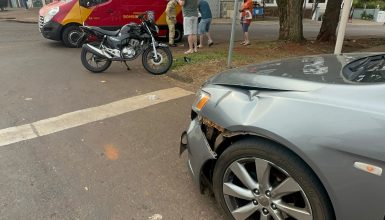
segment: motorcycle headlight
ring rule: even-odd
[[[202,90],[199,90],[197,94],[193,105],[193,109],[197,111],[201,111],[203,108],[208,102],[210,98],[210,94]]]
[[[51,9],[50,9],[44,18],[44,23],[46,23],[50,21],[59,11],[59,7],[55,7]]]

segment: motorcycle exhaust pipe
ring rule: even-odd
[[[83,44],[83,46],[82,47],[87,50],[93,53],[98,56],[103,57],[101,58],[112,59],[112,57],[110,55],[103,51],[98,48],[95,47],[89,44]]]

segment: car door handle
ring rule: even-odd
[[[111,9],[107,9],[107,11],[105,12],[109,13],[113,13],[113,10]]]

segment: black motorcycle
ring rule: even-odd
[[[105,30],[98,27],[84,26],[79,27],[83,30],[83,39],[87,38],[91,35],[95,37],[96,41],[82,45],[81,59],[83,66],[90,71],[96,73],[103,72],[111,65],[112,61],[119,61],[124,62],[128,70],[129,68],[126,61],[131,61],[137,58],[142,54],[142,63],[145,69],[152,74],[159,75],[167,72],[170,68],[173,61],[173,57],[168,45],[157,42],[154,37],[158,34],[159,30],[153,20],[147,19],[145,15],[139,15],[138,17],[141,22],[140,24],[132,23],[123,26],[120,30],[112,31]]]

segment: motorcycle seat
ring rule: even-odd
[[[120,30],[113,31],[109,31],[98,27],[92,27],[92,29],[105,35],[112,36],[117,36],[119,34]]]

